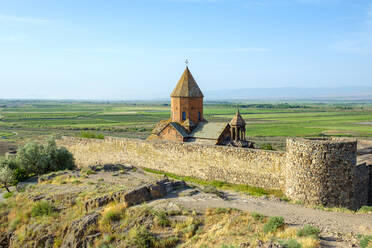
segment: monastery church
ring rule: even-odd
[[[203,100],[204,96],[192,75],[187,65],[186,68],[176,86],[171,94],[171,118],[168,120],[160,121],[153,130],[147,140],[168,140],[182,142],[191,142],[240,147],[253,147],[253,143],[246,141],[246,124],[238,110],[235,116],[229,123],[217,122],[208,122],[203,115]]]

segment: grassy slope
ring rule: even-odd
[[[174,247],[176,243],[180,247],[237,247],[242,243],[250,243],[252,248],[261,242],[266,242],[271,240],[285,242],[300,242],[304,247],[317,247],[319,240],[313,237],[298,237],[298,230],[281,224],[275,227],[270,219],[257,213],[250,213],[232,209],[209,209],[204,213],[197,213],[193,211],[181,208],[171,210],[167,207],[154,209],[154,201],[151,206],[146,204],[125,209],[124,204],[116,203],[109,204],[102,209],[93,210],[101,214],[98,226],[92,226],[88,228],[90,233],[102,233],[95,242],[97,247]],[[60,247],[62,243],[64,230],[75,220],[87,214],[84,209],[84,201],[115,190],[113,185],[100,182],[91,183],[91,179],[81,177],[77,178],[64,175],[28,188],[23,192],[17,193],[0,206],[0,233],[7,232],[15,232],[14,246],[21,247],[31,244],[47,233],[52,233],[54,237],[54,247]],[[46,199],[51,198],[55,201],[32,201],[29,197],[33,196],[44,195]],[[73,191],[68,194],[56,194],[49,190],[50,186],[58,191],[59,186],[63,193],[68,187]],[[160,200],[158,204],[164,204],[164,200]]]

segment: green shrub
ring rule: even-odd
[[[168,218],[167,219],[167,215],[166,212],[162,211],[160,212],[154,212],[154,214],[156,217],[156,222],[158,226],[165,227],[170,226],[170,222]]]
[[[271,144],[267,143],[263,144],[260,146],[260,149],[267,150],[274,150],[274,149]]]
[[[40,202],[35,203],[31,210],[31,216],[34,217],[45,216],[49,216],[55,213],[56,213],[56,211],[55,207],[48,202],[46,201],[40,201]]]
[[[371,248],[372,246],[370,245],[372,242],[372,235],[365,235],[367,236],[362,236],[361,241],[360,239],[360,244],[361,248]]]
[[[102,134],[96,134],[92,132],[88,131],[82,131],[81,133],[81,137],[83,138],[98,139],[104,139],[104,135]]]
[[[299,243],[294,239],[290,239],[288,240],[279,240],[279,244],[283,246],[285,248],[302,248],[302,245]]]
[[[320,230],[316,227],[308,225],[305,225],[302,229],[298,230],[297,235],[297,236],[301,237],[308,236],[312,236],[316,238],[318,238],[320,233]]]
[[[372,206],[365,206],[361,207],[358,211],[360,213],[372,213]]]
[[[13,183],[14,185],[18,183],[19,182],[26,180],[28,177],[28,175],[26,171],[21,168],[18,162],[15,158],[10,158],[6,159],[4,158],[0,158],[0,168],[7,167],[11,170],[12,170],[13,174],[14,181]]]
[[[133,238],[133,242],[135,246],[135,247],[142,248],[149,248],[153,247],[153,243],[155,242],[155,236],[148,230],[143,226],[141,226],[135,230],[135,234]]]
[[[97,174],[97,173],[89,168],[84,168],[84,170],[83,168],[81,172],[87,174],[85,175]]]
[[[6,199],[12,197],[14,193],[12,192],[7,192],[3,194],[3,198]]]
[[[103,217],[103,219],[104,223],[108,223],[116,221],[119,221],[121,218],[121,213],[120,213],[116,211],[108,211]]]
[[[29,176],[33,174],[41,175],[49,172],[68,169],[69,170],[76,168],[74,161],[73,155],[64,147],[58,148],[56,144],[54,139],[51,137],[46,140],[46,144],[44,145],[33,142],[28,143],[23,147],[20,148],[17,154],[17,162],[21,171]]]
[[[215,208],[213,212],[215,214],[226,214],[230,213],[231,209],[225,208]]]
[[[263,221],[265,217],[265,216],[261,214],[256,212],[252,212],[251,215],[256,221],[263,222]]]
[[[283,227],[285,223],[284,222],[284,218],[282,217],[271,217],[267,223],[263,226],[263,230],[265,233],[272,232],[276,232],[278,229]]]
[[[168,237],[170,238],[166,238],[155,240],[152,247],[161,248],[171,248],[175,247],[178,242],[179,242],[179,238],[177,237]]]
[[[2,167],[0,167],[0,188],[2,187],[6,189],[9,194],[10,192],[9,187],[13,184],[15,183],[15,179],[13,170],[12,170],[6,165]]]

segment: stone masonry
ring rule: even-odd
[[[283,190],[291,199],[300,201],[307,204],[319,204],[327,206],[346,207],[355,209],[367,204],[371,195],[371,169],[364,164],[357,165],[356,160],[357,140],[325,139],[287,139],[287,152],[270,151],[221,146],[165,141],[158,140],[154,141],[109,137],[102,140],[65,137],[57,141],[58,145],[66,147],[74,156],[79,167],[94,165],[114,164],[121,163],[172,173],[183,176],[189,176],[207,180],[216,180],[239,184],[243,184],[270,189]]]

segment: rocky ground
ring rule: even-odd
[[[223,192],[216,190],[212,190],[196,185],[187,186],[180,182],[169,182],[160,175],[148,173],[134,167],[122,166],[107,166],[103,168],[84,169],[80,171],[52,173],[39,178],[38,183],[32,181],[17,187],[20,192],[8,199],[2,199],[0,193],[0,234],[0,247],[46,247],[86,247],[95,240],[102,242],[104,230],[117,224],[102,223],[111,207],[116,209],[122,206],[128,209],[143,202],[147,202],[144,206],[165,211],[186,211],[186,215],[169,215],[172,223],[178,223],[176,219],[192,219],[205,225],[223,226],[228,222],[218,223],[211,216],[229,220],[234,216],[239,216],[243,220],[235,225],[251,219],[246,213],[257,212],[266,216],[283,216],[289,228],[300,228],[306,225],[317,226],[321,231],[321,247],[358,247],[357,234],[372,234],[372,214],[362,214],[349,211],[343,212],[335,212],[322,210],[286,202],[274,197],[255,197],[235,192]],[[200,247],[196,245],[212,242],[201,238],[208,234],[207,230],[202,231],[192,244],[183,233],[173,236],[174,230],[159,230],[150,222],[156,219],[143,219],[144,223],[149,223],[154,233],[158,232],[168,240],[177,238],[182,247]],[[47,217],[34,217],[35,205],[41,202],[50,202],[55,209],[49,209],[51,215]],[[87,235],[78,226],[90,229],[90,225],[99,225],[98,229]],[[226,212],[210,214],[210,208],[223,209],[238,209]],[[236,235],[232,239],[244,242],[241,235]],[[121,222],[130,222],[129,217],[122,217]],[[221,244],[222,240],[214,240],[215,244]],[[137,219],[147,215],[138,210],[141,214]],[[54,218],[59,218],[59,223],[53,223]],[[123,210],[120,208],[121,213],[135,210]],[[225,232],[221,237],[230,238]],[[114,239],[119,239],[115,234],[111,234]],[[265,247],[256,245],[247,247]],[[196,225],[194,222],[187,225]],[[269,239],[265,236],[262,240]],[[124,240],[130,240],[127,236]],[[135,211],[133,215],[139,214]],[[239,210],[244,212],[235,212]],[[291,231],[282,231],[286,233]]]

